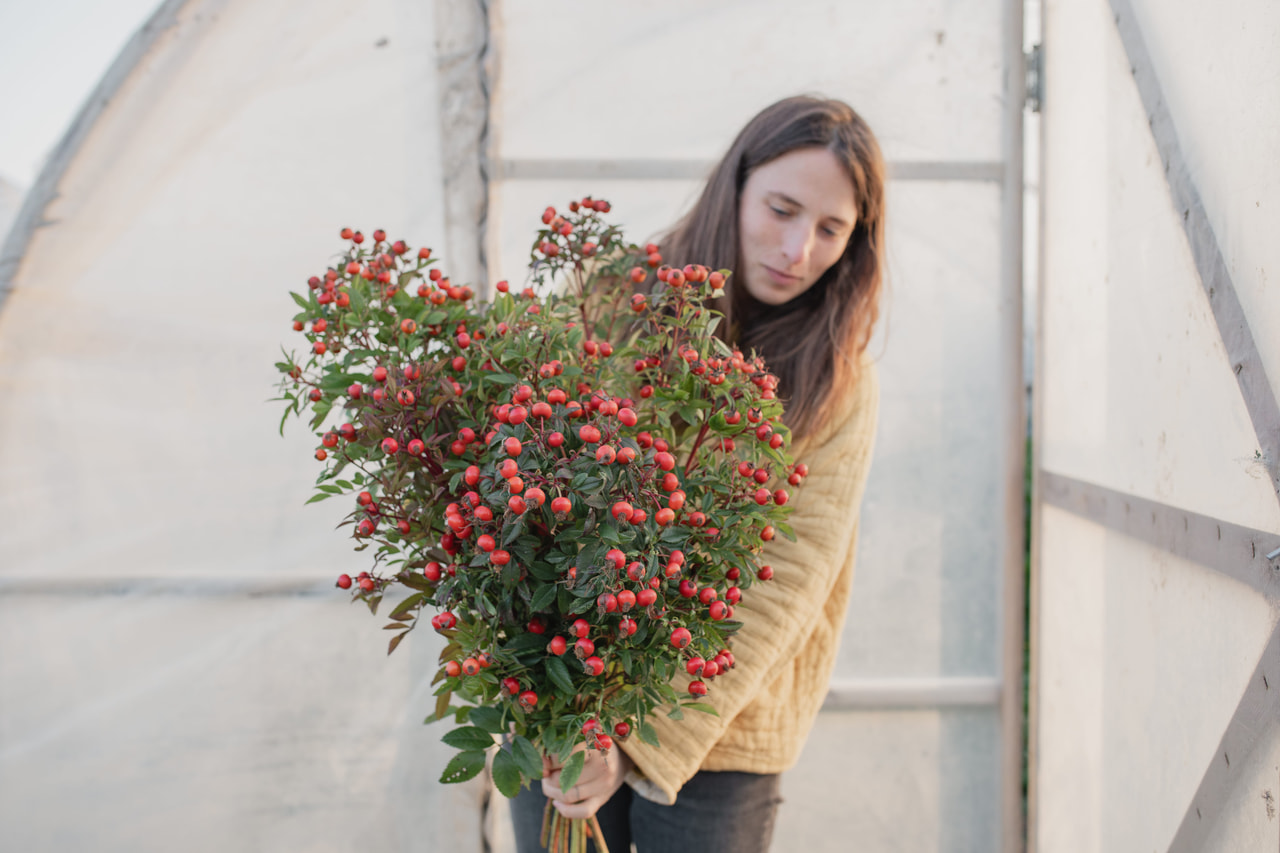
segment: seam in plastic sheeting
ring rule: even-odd
[[[64,174],[101,115],[134,70],[160,38],[178,23],[179,14],[191,0],[165,0],[148,20],[129,40],[98,83],[47,160],[18,213],[0,250],[0,311],[3,309],[26,250],[37,229],[53,223],[44,219],[44,211],[58,196],[58,188]]]
[[[1280,500],[1280,410],[1234,284],[1199,192],[1189,173],[1173,121],[1129,0],[1109,0],[1119,34],[1165,170],[1166,181],[1176,210],[1181,211],[1183,226],[1197,269],[1243,397],[1273,485]]]
[[[1267,558],[1280,542],[1280,535],[1244,527],[1051,472],[1040,471],[1040,498],[1043,502],[1213,570],[1250,587],[1267,599],[1274,614],[1280,613],[1280,563]],[[1280,716],[1280,622],[1265,643],[1263,652],[1206,768],[1167,853],[1191,853],[1202,849],[1267,721]]]
[[[494,180],[560,180],[583,179],[608,180],[704,180],[715,164],[713,160],[665,158],[661,159],[613,158],[607,159],[576,159],[513,158],[494,162]],[[1000,161],[895,161],[887,164],[890,180],[1003,182],[1006,164]]]
[[[1268,599],[1273,605],[1280,606],[1280,562],[1269,561],[1266,555],[1280,545],[1280,535],[1242,526],[1042,469],[1039,480],[1041,501],[1220,573],[1248,586]]]

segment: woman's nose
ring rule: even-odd
[[[812,228],[798,224],[786,230],[783,239],[782,252],[788,263],[793,266],[802,265],[807,262],[815,237]]]

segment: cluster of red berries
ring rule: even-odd
[[[570,203],[564,216],[547,207],[533,252],[535,275],[582,274],[578,293],[542,299],[534,287],[495,283],[493,303],[476,303],[472,289],[450,283],[427,248],[413,253],[405,242],[343,230],[351,248],[344,260],[311,281],[294,326],[311,343],[310,363],[280,362],[285,396],[295,412],[310,404],[318,427],[332,411],[344,415],[320,433],[316,456],[327,464],[317,487],[325,494],[354,494],[353,535],[398,572],[340,577],[337,583],[374,607],[393,584],[413,592],[392,611],[393,647],[413,627],[423,607],[439,607],[429,624],[449,640],[437,689],[445,710],[450,696],[504,708],[504,719],[559,751],[576,738],[599,750],[641,728],[656,696],[681,701],[655,673],[684,669],[693,679],[683,700],[705,697],[710,681],[733,667],[734,612],[751,582],[770,580],[773,569],[754,561],[763,544],[774,538],[791,496],[775,478],[797,486],[808,469],[788,462],[776,381],[761,360],[712,340],[705,302],[724,290],[726,273],[698,265],[666,266],[657,244],[629,248],[600,217],[610,204],[587,197]],[[631,335],[618,336],[617,315],[595,313],[615,305]],[[588,305],[588,288],[621,288]],[[646,292],[629,292],[651,276],[658,283]]]

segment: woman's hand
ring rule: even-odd
[[[560,789],[561,767],[551,759],[544,757],[543,793],[564,817],[574,819],[587,819],[593,816],[613,795],[621,786],[632,765],[631,761],[621,749],[615,747],[604,754],[595,749],[586,751],[584,767],[576,783],[567,792]],[[584,749],[586,745],[580,745],[577,749]]]

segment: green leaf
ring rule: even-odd
[[[546,583],[540,587],[533,597],[530,605],[530,609],[535,612],[544,610],[550,606],[556,597],[557,588],[554,584]]]
[[[495,754],[491,770],[494,783],[498,790],[509,799],[514,797],[519,793],[522,779],[521,774],[521,769],[510,752],[500,749]]]
[[[443,742],[452,747],[462,750],[485,750],[494,744],[493,734],[475,726],[469,726],[452,730],[442,737]]]
[[[566,696],[572,696],[576,692],[568,670],[563,660],[559,657],[552,656],[547,659],[545,666],[548,676],[554,685]]]
[[[585,751],[578,751],[573,753],[565,764],[561,772],[560,787],[561,791],[568,791],[576,784],[584,767],[585,761]]]
[[[295,292],[290,292],[290,295],[293,299],[300,307],[309,312],[314,310],[315,306],[307,299]]]
[[[459,783],[475,777],[485,768],[485,751],[465,751],[458,754],[448,763],[439,780],[444,783]]]
[[[476,727],[493,734],[501,734],[504,730],[502,709],[489,706],[480,706],[471,709],[467,720]]]
[[[641,741],[654,747],[660,747],[658,736],[656,732],[648,722],[644,722],[639,727],[637,735]]]
[[[444,687],[438,695],[434,713],[424,720],[424,723],[434,722],[443,718],[448,711],[453,692]]]
[[[410,633],[410,630],[406,630],[401,633],[393,637],[389,643],[388,651],[388,655],[395,651],[395,650],[407,634]]]
[[[422,604],[426,597],[423,592],[418,592],[407,597],[393,610],[389,617],[392,619],[398,619],[407,615],[416,608]]]
[[[529,632],[517,634],[503,645],[503,650],[517,655],[537,650],[538,651],[545,649],[547,642],[545,637]]]
[[[668,713],[668,717],[674,720],[683,720],[683,713],[679,706],[674,706]]]
[[[531,779],[542,778],[542,761],[539,752],[525,737],[517,735],[511,740],[511,753],[521,771]]]
[[[700,711],[718,717],[719,715],[718,711],[712,706],[708,704],[700,702],[683,702],[683,707]]]
[[[309,504],[319,502],[334,496],[332,494],[323,492],[312,496],[304,504]]]

